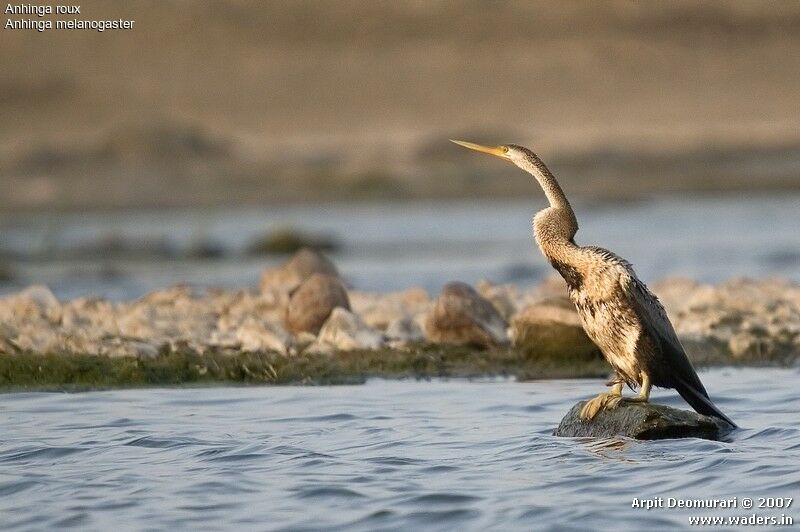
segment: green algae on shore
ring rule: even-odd
[[[91,296],[61,303],[46,286],[34,286],[0,300],[0,389],[87,389],[116,387],[226,383],[301,384],[331,384],[361,382],[368,378],[511,377],[519,380],[607,376],[611,370],[587,336],[571,303],[561,295],[564,286],[547,282],[525,293],[510,285],[479,284],[480,293],[465,285],[450,283],[435,300],[419,288],[396,293],[378,294],[353,291],[346,296],[351,301],[327,305],[329,314],[318,334],[302,330],[294,335],[284,329],[292,303],[299,303],[300,286],[313,280],[312,270],[338,271],[324,256],[304,264],[302,252],[292,260],[263,274],[260,290],[213,290],[197,294],[187,285],[152,292],[136,300],[116,303]],[[792,366],[800,359],[799,312],[800,286],[780,280],[732,280],[717,286],[676,279],[656,286],[669,310],[688,356],[696,366],[766,365]],[[316,310],[319,304],[312,301],[303,312]]]
[[[440,346],[423,346],[410,350],[351,351],[329,355],[309,353],[287,356],[272,352],[246,352],[214,351],[201,354],[190,351],[165,351],[154,357],[113,357],[73,354],[57,354],[41,355],[28,353],[0,354],[0,391],[39,390],[62,390],[75,391],[112,388],[224,384],[322,385],[363,383],[367,378],[384,378],[399,379],[511,377],[521,380],[561,378],[600,378],[609,375],[610,369],[602,359],[556,358],[536,358],[511,349],[480,350],[468,347]],[[704,359],[704,365],[739,365],[747,362],[718,358]]]
[[[223,351],[200,354],[190,352],[165,352],[149,358],[122,357],[114,358],[102,356],[70,354],[0,354],[0,390],[83,390],[124,387],[136,387],[226,383],[251,384],[296,384],[315,385],[360,383],[369,377],[390,378],[427,378],[504,376],[517,378],[598,377],[607,375],[607,369],[601,361],[585,362],[579,365],[556,364],[552,361],[536,361],[511,350],[478,350],[466,347],[444,347],[438,346],[407,350],[356,351],[339,353],[335,356],[307,353],[291,356],[268,352],[231,354]]]

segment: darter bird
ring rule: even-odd
[[[637,277],[630,263],[604,248],[577,245],[574,240],[578,225],[573,209],[555,178],[538,156],[529,149],[513,144],[490,147],[454,140],[459,145],[508,160],[532,175],[542,187],[550,206],[537,213],[533,220],[534,237],[541,251],[566,282],[570,298],[575,306],[587,335],[599,348],[615,372],[610,393],[602,393],[585,404],[581,413],[582,419],[591,419],[603,409],[613,409],[623,401],[648,402],[652,386],[676,389],[683,399],[699,413],[716,417],[735,427],[734,423],[713,404],[687,356],[661,303]],[[623,384],[640,391],[636,398],[622,398]]]

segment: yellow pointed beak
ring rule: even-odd
[[[505,146],[489,147],[465,141],[449,139],[452,142],[467,148],[499,157],[504,159],[508,159],[508,150]]]

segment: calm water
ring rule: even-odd
[[[500,530],[517,529],[632,530],[688,528],[689,515],[789,515],[800,523],[800,500],[787,510],[704,510],[631,508],[633,498],[800,497],[800,394],[796,386],[800,370],[722,369],[701,374],[718,405],[744,427],[725,443],[690,439],[654,442],[558,439],[549,433],[574,401],[601,390],[601,381],[573,380],[520,383],[508,381],[391,382],[373,381],[361,386],[126,390],[75,394],[35,393],[1,395],[0,399],[0,528],[28,530],[75,528],[83,530],[174,529],[355,529]],[[678,397],[664,391],[653,395],[657,401],[679,406]]]
[[[200,286],[255,287],[260,271],[286,258],[248,256],[243,251],[260,235],[282,225],[336,238],[342,246],[332,257],[352,286],[363,290],[384,291],[422,286],[434,293],[451,279],[474,283],[481,279],[532,285],[553,272],[532,243],[530,221],[533,213],[544,206],[541,198],[534,193],[529,200],[513,201],[368,205],[326,205],[274,208],[116,213],[19,215],[0,216],[0,268],[5,264],[13,275],[0,273],[0,293],[14,291],[30,283],[47,283],[61,299],[93,294],[118,299],[135,298],[151,290],[183,282]],[[580,227],[578,243],[603,245],[629,259],[645,282],[676,274],[714,283],[735,276],[786,277],[800,281],[800,195],[788,194],[777,196],[741,196],[694,198],[669,197],[657,200],[618,204],[576,204]],[[115,258],[97,250],[98,241],[126,242],[135,250],[131,257]],[[185,258],[187,250],[199,245],[217,249],[223,256],[205,260]]]

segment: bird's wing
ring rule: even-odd
[[[624,307],[629,308],[634,312],[642,329],[641,333],[651,340],[655,349],[669,368],[672,376],[679,377],[703,395],[707,394],[700,380],[691,364],[663,307],[656,296],[638,279],[631,264],[609,250],[593,246],[583,248],[600,260],[598,262],[608,269],[613,268],[618,285],[614,287],[616,294],[624,294],[625,301],[621,302]]]
[[[631,299],[632,307],[639,318],[644,330],[655,343],[665,361],[669,366],[672,374],[684,381],[707,397],[707,393],[687,356],[667,315],[665,310],[656,296],[640,281],[633,275],[627,291]]]
[[[718,409],[710,400],[708,394],[689,360],[663,307],[656,296],[639,280],[635,276],[631,276],[631,282],[628,288],[632,305],[645,331],[655,343],[665,363],[669,366],[673,380],[672,385],[686,401],[699,413],[720,418],[735,427],[735,423]]]

